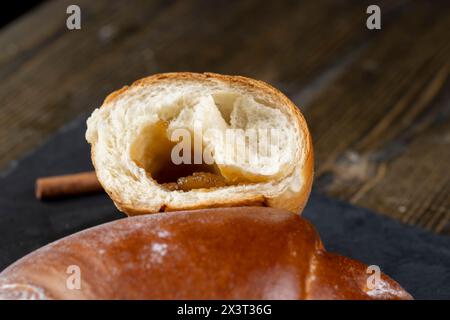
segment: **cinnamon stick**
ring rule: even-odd
[[[104,191],[96,176],[95,172],[82,172],[82,173],[63,175],[59,176],[45,177],[37,179],[36,182],[35,194],[37,199],[48,199],[79,195],[90,193],[94,193]]]

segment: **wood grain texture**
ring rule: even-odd
[[[146,75],[170,71],[209,71],[230,74],[240,74],[268,81],[289,95],[305,114],[310,125],[316,149],[316,187],[323,192],[410,223],[450,235],[449,172],[450,155],[449,106],[449,48],[450,9],[447,1],[377,1],[382,10],[382,31],[370,31],[365,27],[366,9],[370,1],[342,0],[290,1],[193,1],[139,0],[130,2],[117,0],[78,1],[82,11],[82,31],[70,31],[65,28],[66,8],[71,1],[48,1],[0,32],[0,102],[0,166],[4,167],[12,160],[33,148],[74,116],[92,111],[109,92]]]
[[[450,179],[449,168],[450,158],[449,127],[449,70],[450,44],[446,30],[450,30],[450,16],[448,10],[439,10],[423,2],[412,5],[409,13],[403,17],[390,29],[383,32],[344,73],[338,80],[323,91],[306,112],[308,119],[312,125],[317,161],[317,175],[319,188],[328,194],[365,207],[371,208],[407,223],[416,224],[435,231],[448,233],[450,215],[449,188]]]

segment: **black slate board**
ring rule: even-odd
[[[106,195],[102,194],[47,202],[38,202],[34,197],[34,182],[37,177],[83,171],[92,169],[89,157],[89,148],[84,138],[85,126],[85,117],[81,117],[58,132],[42,146],[19,161],[12,164],[8,170],[0,174],[0,270],[24,255],[50,242],[80,230],[116,219],[123,218]],[[327,249],[362,261],[368,264],[376,264],[386,273],[395,279],[417,299],[450,299],[450,237],[439,236],[402,224],[369,211],[330,199],[313,192],[304,215],[315,224]]]

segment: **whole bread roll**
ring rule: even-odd
[[[367,266],[359,262],[325,251],[317,233],[311,224],[301,217],[279,209],[255,207],[208,209],[131,217],[104,224],[78,233],[48,245],[28,255],[9,267],[0,274],[0,297],[6,299],[22,298],[27,299],[412,299],[397,283],[384,274],[369,288]],[[79,286],[71,282],[75,268],[79,277]]]
[[[283,93],[263,82],[239,76],[230,76],[208,73],[168,73],[155,75],[140,80],[109,95],[101,107],[95,110],[87,122],[86,140],[91,144],[92,160],[100,183],[113,200],[118,209],[130,215],[201,208],[243,206],[265,206],[283,209],[295,213],[301,212],[308,198],[313,178],[313,153],[310,135],[305,120],[296,106]],[[180,129],[189,134],[191,149],[181,151],[180,142],[188,140]],[[174,160],[173,155],[182,155],[181,164]]]

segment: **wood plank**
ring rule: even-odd
[[[178,2],[156,1],[137,1],[132,7],[123,1],[88,1],[80,2],[83,18],[82,31],[66,31],[65,26],[65,7],[69,2],[51,2],[0,34],[0,46],[14,45],[16,52],[0,55],[0,73],[4,80],[0,93],[2,104],[0,111],[0,166],[26,152],[75,115],[93,110],[110,91],[145,75],[158,72],[188,70],[195,71],[214,71],[232,74],[243,74],[267,80],[287,91],[293,91],[307,82],[309,78],[319,74],[332,62],[366,40],[365,28],[358,28],[365,13],[363,6],[328,0],[314,2],[269,2],[262,5],[259,1],[251,0],[236,2],[184,1]],[[324,23],[341,31],[332,33],[322,27]],[[55,17],[50,24],[42,23],[49,16]],[[293,74],[283,75],[291,70],[298,70]],[[316,52],[313,58],[310,52]],[[389,10],[396,11],[394,6]]]
[[[450,48],[448,33],[450,29],[450,11],[448,7],[437,7],[418,1],[407,14],[403,16],[393,28],[383,32],[345,72],[341,77],[320,95],[306,112],[312,130],[316,152],[318,189],[330,195],[380,212],[408,223],[419,225],[438,232],[448,232],[449,215],[450,147],[447,137],[450,133],[448,105],[450,100],[445,94],[450,88],[448,81]]]

